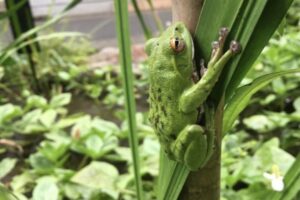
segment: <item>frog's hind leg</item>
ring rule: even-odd
[[[185,164],[189,169],[193,171],[199,169],[202,165],[202,163],[206,160],[207,150],[207,139],[205,133],[204,135],[204,130],[201,126],[197,125],[188,125],[181,131],[176,139],[171,145],[171,152],[173,152],[175,159],[176,160]]]

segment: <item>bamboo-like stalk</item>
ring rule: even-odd
[[[22,4],[18,9],[13,9],[18,6],[19,2],[15,0],[5,0],[5,4],[8,10],[12,9],[9,19],[10,19],[10,23],[14,38],[17,39],[25,32],[35,27],[33,18],[30,5],[28,1]],[[34,88],[37,92],[41,92],[41,88],[42,89],[37,76],[37,71],[35,63],[32,56],[32,48],[37,49],[39,49],[39,45],[40,44],[36,43],[29,46],[27,46],[21,49],[18,53],[26,55],[30,68],[33,81]],[[28,39],[36,38],[37,37],[36,33],[29,38]]]
[[[182,21],[190,31],[193,35],[195,32],[198,20],[202,6],[202,5],[204,1],[202,0],[184,0],[186,1],[178,0],[172,0],[172,14],[173,22],[178,21]]]
[[[130,29],[128,21],[128,7],[127,0],[114,0],[115,4],[116,20],[118,40],[120,52],[120,61],[123,79],[123,86],[125,94],[125,98],[126,102],[125,105],[128,124],[129,138],[129,142],[131,149],[133,161],[134,169],[134,173],[136,189],[137,197],[138,200],[143,200],[142,182],[140,172],[139,162],[138,143],[138,139],[136,131],[136,117],[135,119],[136,108],[133,89],[133,78],[131,57],[130,34]]]
[[[29,4],[26,6],[26,0],[18,1],[15,2],[10,0],[6,0],[6,5],[8,9],[4,14],[0,16],[0,19],[7,17],[10,17],[13,29],[14,29],[15,40],[6,47],[0,50],[0,64],[4,62],[8,58],[10,57],[11,53],[15,49],[21,53],[26,54],[31,70],[36,87],[39,91],[41,88],[40,84],[39,84],[37,75],[34,61],[31,54],[33,50],[40,49],[36,42],[34,46],[31,41],[35,41],[37,37],[37,33],[47,27],[55,23],[59,20],[65,15],[67,11],[71,9],[81,2],[81,0],[72,0],[63,10],[63,11],[43,24],[38,26],[34,26],[34,24],[31,13]],[[16,12],[24,6],[29,7],[23,11],[25,17],[20,17]],[[24,20],[23,18],[25,18],[26,26],[23,24]],[[28,40],[28,45],[21,45],[27,43]]]

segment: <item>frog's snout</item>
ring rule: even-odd
[[[156,38],[153,38],[147,41],[145,46],[145,50],[148,56],[150,56],[153,48],[154,46],[155,44],[156,46]]]

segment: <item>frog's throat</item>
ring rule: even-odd
[[[179,75],[182,80],[184,80],[184,76],[179,72],[176,61],[175,57],[173,55],[172,60],[172,65],[174,69],[175,72]]]

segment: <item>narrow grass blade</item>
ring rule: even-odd
[[[229,131],[240,113],[243,111],[248,104],[253,94],[254,94],[273,80],[284,75],[293,74],[299,72],[300,74],[300,69],[292,69],[294,70],[289,70],[271,73],[260,77],[256,79],[251,83],[247,85],[241,87],[237,89],[235,93],[232,97],[228,102],[227,106],[225,109],[223,120],[223,136]]]
[[[163,33],[164,28],[163,24],[157,12],[156,11],[154,6],[152,0],[147,0],[148,4],[150,7],[152,15],[156,24],[156,26],[158,29],[161,35],[162,31]]]
[[[138,139],[136,131],[136,121],[135,114],[136,112],[134,95],[133,88],[133,79],[134,79],[132,71],[131,58],[130,34],[129,29],[130,31],[128,20],[128,15],[127,0],[115,0],[115,6],[116,20],[118,40],[120,52],[120,61],[123,79],[123,85],[125,94],[126,106],[126,112],[128,121],[129,137],[129,141],[131,149],[133,159],[134,171],[135,182],[137,195],[137,200],[143,200],[142,182],[140,172],[139,160],[138,143]]]
[[[76,32],[59,32],[57,33],[53,33],[45,35],[39,36],[38,36],[35,38],[28,40],[25,41],[17,45],[13,48],[8,50],[6,53],[7,57],[11,56],[12,55],[17,51],[27,46],[40,41],[55,39],[61,38],[76,37],[86,37],[88,36],[82,33]]]
[[[138,18],[143,30],[145,38],[148,39],[150,39],[152,37],[152,33],[149,28],[148,28],[146,24],[143,16],[138,5],[137,1],[135,0],[131,0],[132,4],[134,8]]]
[[[65,16],[66,12],[71,9],[81,1],[79,0],[74,0],[70,2],[63,11],[54,17],[42,24],[24,33],[17,39],[12,42],[5,48],[0,51],[0,64],[2,64],[8,57],[6,52],[13,48],[17,45],[21,43],[32,36],[33,35],[46,28],[52,25],[57,22],[64,16]]]
[[[159,178],[158,183],[159,181],[158,196],[158,200],[176,200],[178,197],[184,184],[187,177],[190,171],[183,165],[177,162],[170,160],[161,150],[160,157],[160,161]]]

